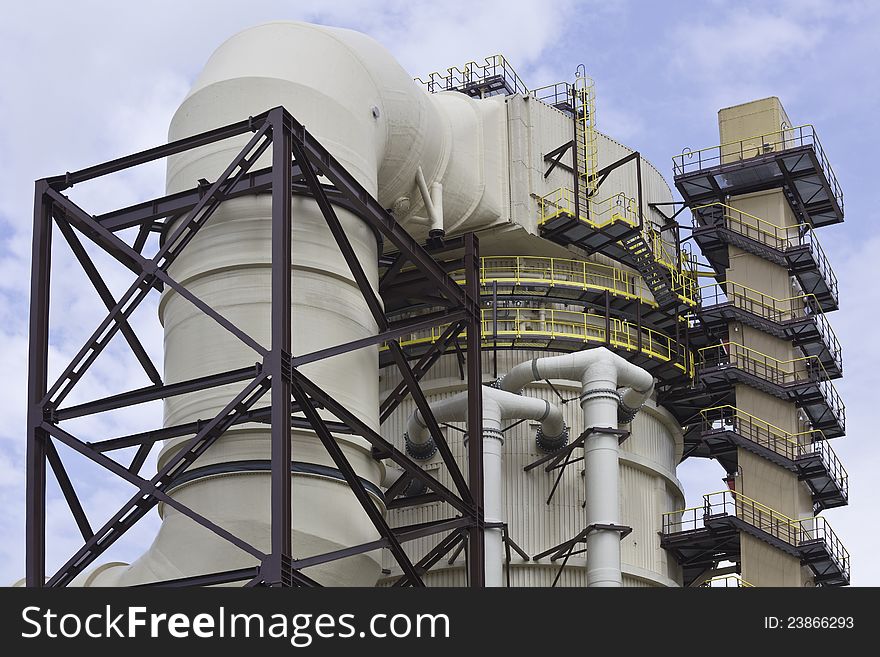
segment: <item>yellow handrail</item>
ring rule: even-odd
[[[727,341],[715,345],[711,345],[698,349],[701,364],[706,362],[705,353],[712,351],[725,355],[730,359],[742,357],[755,362],[763,364],[765,368],[772,369],[783,375],[799,375],[814,369],[821,373],[820,379],[833,386],[830,378],[818,355],[807,355],[785,360],[778,359],[753,348],[747,347],[740,343],[732,341]]]
[[[576,218],[596,229],[600,229],[617,222],[621,222],[633,227],[638,224],[638,215],[635,200],[626,196],[621,192],[605,199],[596,201],[590,198],[589,217],[582,215]],[[539,224],[543,224],[559,216],[564,215],[574,217],[575,213],[574,191],[567,187],[561,187],[544,196],[538,197],[540,212]]]
[[[752,214],[718,201],[692,207],[693,212],[706,208],[713,207],[722,208],[725,212],[739,214],[739,222],[755,230],[759,233],[772,237],[781,242],[785,240],[789,242],[789,246],[799,245],[801,236],[805,232],[813,233],[813,227],[806,223],[802,223],[786,226],[776,224]],[[751,226],[741,218],[746,217],[755,223]],[[726,218],[735,219],[726,214]]]
[[[481,260],[480,278],[483,286],[495,283],[541,283],[549,286],[556,285],[601,291],[607,291],[616,296],[638,300],[648,305],[657,306],[641,276],[634,272],[601,263],[579,260],[537,256],[483,256]],[[450,273],[454,280],[464,281],[464,270],[457,270]]]
[[[847,578],[849,574],[849,553],[823,516],[817,516],[801,519],[794,519],[767,506],[741,493],[729,490],[723,490],[703,495],[704,502],[703,506],[667,512],[662,515],[662,533],[666,535],[682,532],[699,530],[705,527],[706,518],[728,515],[732,516],[793,546],[797,547],[819,541],[823,542],[829,554]]]
[[[528,342],[530,338],[571,340],[578,344],[608,344],[617,348],[644,354],[656,360],[669,363],[692,378],[694,374],[694,360],[692,354],[672,338],[656,330],[637,326],[623,320],[607,317],[595,313],[541,308],[499,308],[497,320],[491,308],[481,310],[481,337],[484,344],[515,345],[519,342]],[[436,327],[401,337],[400,344],[406,346],[435,343],[449,325]],[[606,329],[606,325],[610,325],[610,334]]]
[[[727,404],[710,407],[699,411],[705,423],[713,421],[711,415],[720,413],[723,418],[735,418],[746,417],[750,421],[760,426],[773,436],[796,447],[802,447],[803,443],[799,438],[807,438],[809,443],[826,439],[823,431],[819,429],[814,429],[798,432],[790,432],[738,408],[732,405]],[[717,420],[722,418],[713,418]]]
[[[703,432],[730,427],[741,436],[755,443],[773,451],[793,461],[803,457],[818,456],[828,473],[834,480],[844,495],[848,495],[848,473],[826,439],[826,435],[822,430],[814,429],[797,432],[790,432],[729,404],[711,407],[700,411]]]
[[[692,211],[696,220],[699,210],[710,208],[719,208],[723,213],[726,228],[751,239],[783,252],[795,247],[808,246],[815,257],[817,267],[831,289],[836,292],[838,285],[837,278],[812,226],[806,223],[802,223],[790,226],[780,226],[756,216],[720,202],[713,202],[693,207]]]
[[[745,285],[729,280],[722,283],[714,282],[700,287],[699,297],[703,308],[728,302],[743,310],[778,323],[807,318],[815,319],[818,330],[835,360],[840,363],[840,343],[815,294],[811,293],[804,293],[785,298],[778,298]]]

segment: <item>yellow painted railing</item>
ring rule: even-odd
[[[837,278],[813,228],[807,224],[799,224],[791,226],[779,226],[756,216],[720,202],[716,202],[693,207],[695,227],[697,226],[696,218],[700,210],[709,209],[717,210],[723,217],[724,227],[733,232],[756,241],[782,253],[794,248],[807,247],[813,256],[819,271],[833,293],[837,297],[838,283]]]
[[[823,542],[829,554],[836,562],[841,571],[849,575],[849,553],[823,516],[818,516],[802,519],[794,519],[742,494],[729,490],[724,490],[704,495],[702,506],[664,513],[662,519],[662,533],[666,535],[703,529],[708,519],[726,515],[735,517],[783,542],[796,547],[815,542]]]
[[[589,216],[584,211],[577,219],[596,229],[600,229],[616,222],[621,222],[633,227],[638,224],[638,214],[635,200],[626,196],[622,192],[600,201],[590,199]],[[575,217],[574,191],[566,187],[561,187],[545,196],[538,198],[540,213],[539,224],[543,224],[561,215]]]
[[[700,291],[697,260],[695,255],[687,249],[680,249],[677,254],[674,246],[663,240],[661,232],[652,226],[643,231],[643,235],[648,241],[655,261],[668,270],[672,284],[673,292],[688,304],[694,306],[700,301]]]
[[[825,438],[825,434],[820,430],[810,430],[799,432],[789,432],[731,405],[722,405],[700,410],[703,432],[715,430],[730,430],[759,445],[775,452],[792,461],[813,456],[819,457],[830,475],[844,494],[848,495],[848,474],[837,456]]]
[[[722,588],[735,587],[753,588],[754,586],[737,575],[721,575],[709,579],[703,582],[699,587],[718,587]]]
[[[693,254],[683,248],[677,255],[674,247],[663,240],[660,232],[652,227],[646,227],[643,231],[642,236],[648,243],[655,261],[668,270],[672,281],[673,292],[690,305],[697,305],[699,288],[696,259]],[[577,219],[594,229],[601,229],[615,223],[621,223],[631,227],[638,226],[638,208],[635,200],[620,193],[597,202],[590,198],[581,198],[580,203],[589,203],[589,213],[582,212]],[[538,199],[541,225],[561,216],[575,217],[574,191],[566,187],[562,187]]]
[[[609,344],[615,348],[643,354],[661,362],[669,363],[690,377],[694,375],[694,359],[684,345],[658,331],[613,318],[607,321],[605,316],[594,313],[540,308],[499,308],[497,318],[490,307],[481,311],[481,331],[484,344],[502,346],[543,346],[547,340],[560,340],[572,343],[572,351],[589,344]],[[443,325],[401,337],[400,344],[406,346],[436,342],[449,325]]]
[[[475,84],[491,78],[501,77],[514,93],[529,94],[528,89],[522,80],[509,63],[501,54],[486,57],[483,62],[469,61],[460,68],[456,66],[447,68],[445,73],[435,72],[430,73],[425,80],[419,77],[413,78],[418,82],[426,86],[429,92],[448,91]]]
[[[673,157],[674,175],[678,176],[712,168],[720,165],[789,149],[808,146],[812,147],[822,170],[841,209],[843,209],[843,193],[812,125],[805,124],[743,139],[692,151],[687,149],[681,154]]]
[[[830,377],[818,356],[812,355],[786,360],[781,360],[736,342],[729,341],[699,349],[697,353],[699,368],[734,367],[776,385],[784,387],[806,382],[815,383],[823,396],[830,410],[842,424],[845,420],[845,406]]]
[[[550,287],[556,286],[584,290],[606,291],[615,296],[636,300],[653,307],[657,305],[642,277],[636,273],[617,267],[600,263],[569,259],[534,256],[483,256],[481,260],[480,277],[482,286],[487,287],[495,283],[502,285],[519,285],[538,284]],[[457,282],[464,282],[464,269],[449,273]]]
[[[698,349],[699,364],[703,367],[730,365],[743,369],[772,383],[784,386],[804,381],[831,380],[818,357],[813,355],[784,360],[779,359],[736,342],[728,341]]]
[[[841,360],[841,344],[814,294],[803,294],[785,298],[777,298],[744,285],[728,280],[724,284],[712,283],[701,287],[699,296],[703,308],[729,303],[740,309],[778,324],[809,318],[813,320],[826,345],[839,364]]]

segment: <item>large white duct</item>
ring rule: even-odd
[[[168,136],[172,140],[209,130],[283,104],[387,208],[403,196],[416,201],[418,170],[447,213],[457,218],[497,216],[483,182],[480,150],[471,145],[490,104],[481,109],[469,98],[441,99],[427,95],[380,44],[357,32],[294,22],[276,22],[245,30],[225,42],[211,57],[172,120]],[[269,345],[271,196],[263,195],[226,201],[172,266],[171,276],[263,345]],[[293,353],[306,353],[375,334],[377,327],[313,200],[294,196],[292,203]],[[178,500],[262,550],[269,550],[269,432],[265,425],[240,425],[229,431],[193,465],[190,479],[170,492]],[[293,545],[298,556],[321,553],[375,539],[376,531],[312,432],[295,430],[292,435],[293,473]],[[80,576],[78,584],[130,585],[255,565],[253,558],[169,507],[160,504],[162,526],[151,548],[134,563],[106,565]],[[172,383],[254,364],[256,355],[170,289],[161,298],[159,312],[165,333],[165,382]],[[374,346],[308,365],[302,371],[374,428],[378,429],[378,352]],[[167,193],[193,188],[200,179],[214,180],[244,145],[247,136],[185,152],[168,159]],[[229,385],[166,400],[164,424],[173,425],[213,417],[241,387]],[[310,569],[309,575],[327,585],[373,586],[380,572],[379,553],[369,553]],[[378,247],[374,235],[359,218],[338,207],[336,212],[373,287],[377,288]],[[369,445],[357,438],[339,436],[341,448],[378,503],[382,466],[371,457]],[[160,467],[181,447],[182,439],[167,442],[159,456]],[[453,181],[455,191],[440,199],[441,181]],[[270,165],[268,153],[253,168]]]
[[[538,438],[539,443],[560,447],[567,441],[568,435],[560,408],[544,400],[525,397],[505,391],[484,386],[482,393],[482,418],[484,501],[484,516],[487,524],[499,524],[504,523],[502,458],[503,444],[502,419],[531,419],[541,423]],[[485,580],[488,587],[503,587],[503,561],[504,550],[502,529],[496,526],[485,531]],[[415,409],[407,424],[406,444],[408,452],[416,458],[430,458],[436,450],[420,411]],[[462,421],[467,420],[468,393],[461,393],[446,400],[432,403],[430,407],[437,422]]]
[[[537,358],[514,367],[500,382],[501,389],[517,393],[528,383],[545,379],[563,379],[580,381],[582,386],[580,399],[584,417],[584,431],[591,430],[584,443],[586,499],[585,514],[586,527],[590,529],[586,539],[587,571],[587,586],[621,586],[620,537],[621,523],[620,519],[619,444],[617,435],[601,429],[616,429],[619,420],[630,419],[653,391],[654,379],[649,373],[604,348],[599,348],[553,357]],[[619,386],[627,386],[623,393],[618,392]]]

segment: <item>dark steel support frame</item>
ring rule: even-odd
[[[382,548],[389,548],[405,573],[397,585],[422,585],[420,576],[443,555],[412,564],[400,543],[429,535],[449,533],[440,543],[449,549],[467,536],[469,585],[484,586],[482,484],[479,248],[476,235],[465,235],[466,284],[463,289],[323,147],[281,106],[246,120],[79,171],[35,182],[30,321],[27,457],[26,582],[28,587],[66,586],[160,501],[167,504],[255,557],[255,567],[155,583],[176,586],[246,582],[246,586],[316,586],[301,569]],[[264,347],[168,275],[169,266],[226,199],[254,193],[272,193],[271,347]],[[380,329],[376,336],[298,356],[291,352],[291,193],[314,197]],[[251,421],[271,423],[271,552],[262,552],[171,497],[168,492],[192,464],[233,425]],[[297,366],[384,342],[395,355],[405,382],[381,404],[382,420],[411,394],[429,425],[457,489],[449,490],[297,370]],[[291,542],[290,426],[314,429],[377,530],[380,539],[325,554],[294,558]],[[255,351],[255,366],[166,385],[127,320],[148,293],[169,286]],[[97,216],[91,215],[61,193],[70,186],[248,132],[254,135],[215,182]],[[433,283],[449,311],[413,322],[390,324],[335,214],[334,204],[351,211],[397,248],[399,266],[408,261]],[[57,380],[50,385],[48,372],[52,223],[57,224],[109,313]],[[458,516],[415,527],[389,527],[332,436],[333,432],[358,434],[372,444],[376,458],[389,458],[403,468],[408,481],[419,480],[437,498],[449,504]],[[245,382],[243,389],[216,417],[127,436],[84,442],[58,426],[62,421],[230,383]],[[442,346],[467,331],[468,434],[468,478],[461,473],[417,383],[443,352]],[[52,439],[58,441],[137,487],[137,492],[101,529],[93,530]],[[154,385],[63,408],[63,400],[116,333],[120,331]],[[47,461],[51,468],[85,542],[63,567],[47,578],[45,561]],[[76,234],[86,237],[137,275],[126,293],[115,299]],[[413,328],[445,324],[451,312],[456,317],[435,349],[410,367],[396,339]],[[162,439],[192,436],[149,481],[137,474],[151,449]],[[106,455],[111,451],[137,446],[132,464],[126,466]],[[151,231],[162,234],[158,251],[151,259],[141,254]],[[272,146],[272,167],[249,173],[250,168]],[[116,235],[117,231],[139,227],[132,247]],[[333,413],[339,421],[325,421],[317,414],[318,407]],[[271,406],[256,407],[258,400],[271,390]],[[391,486],[399,494],[405,486]]]

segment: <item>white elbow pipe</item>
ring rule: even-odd
[[[532,419],[541,423],[538,441],[544,436],[546,443],[563,447],[568,439],[568,430],[564,422],[561,409],[547,401],[524,397],[508,392],[483,386],[482,418],[484,497],[484,515],[486,524],[485,541],[486,587],[502,587],[504,552],[502,525],[504,521],[503,504],[503,467],[502,463],[503,445],[502,420],[507,419]],[[416,410],[409,418],[406,437],[407,450],[414,458],[426,458],[435,452],[436,448],[420,412]],[[452,420],[462,421],[467,419],[467,393],[462,393],[448,399],[430,405],[437,422]]]
[[[483,386],[483,426],[493,428],[503,419],[527,419],[541,422],[536,441],[546,452],[561,448],[567,442],[568,436],[561,409],[557,406],[545,400],[520,396],[506,391]],[[428,431],[427,424],[417,408],[408,419],[405,439],[407,452],[415,458],[424,460],[432,457],[436,452],[436,446]],[[451,398],[430,404],[435,420],[439,423],[451,421],[465,421],[467,413],[467,393],[461,393]]]
[[[614,382],[615,387],[625,386],[624,390],[620,391],[618,419],[620,423],[629,423],[654,390],[654,379],[648,372],[603,347],[599,348],[552,357],[539,358],[524,362],[516,366],[497,383],[500,388],[510,392],[520,392],[524,386],[531,382],[555,378],[580,381],[584,387],[588,383],[603,379]]]
[[[516,366],[497,383],[505,391],[519,391],[530,382],[545,379],[557,378],[580,381],[582,386],[581,405],[584,416],[584,431],[590,431],[584,443],[584,464],[586,491],[585,518],[587,530],[587,586],[622,586],[620,563],[620,539],[623,528],[620,519],[619,466],[619,434],[601,429],[616,429],[618,423],[631,421],[642,405],[653,392],[654,380],[648,372],[604,348],[599,348],[555,357],[539,358]]]

